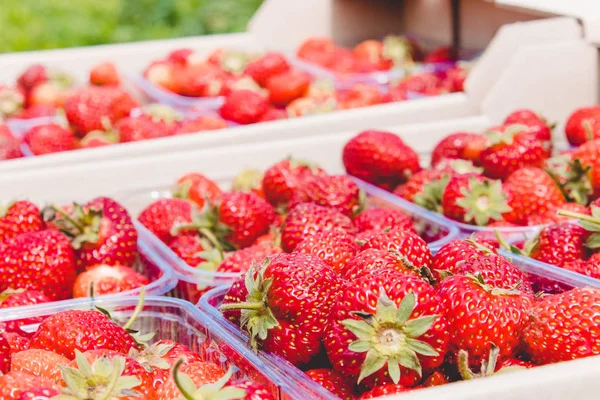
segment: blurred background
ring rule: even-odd
[[[244,31],[249,19],[261,4],[262,0],[0,0],[0,25],[1,29],[0,52],[37,50],[167,38]]]

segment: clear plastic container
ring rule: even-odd
[[[571,289],[575,287],[592,286],[600,286],[600,281],[592,279],[567,271],[541,263],[532,263],[519,257],[514,257],[513,262],[523,271],[527,274],[532,283],[534,290],[549,293],[560,293]],[[219,308],[229,288],[228,284],[211,290],[204,295],[197,304],[198,308],[208,314],[215,322],[230,332],[232,336],[237,336],[241,345],[247,343],[247,336],[239,330],[239,328],[225,318],[219,310]],[[263,354],[272,364],[274,368],[280,368],[287,373],[302,376],[307,377],[303,372],[279,356],[271,354]],[[332,400],[338,398],[330,393],[328,398]],[[315,382],[313,385],[321,386]],[[509,254],[508,258],[512,258]]]
[[[28,145],[24,142],[22,140],[25,133],[32,128],[41,125],[55,123],[60,123],[63,119],[59,116],[48,116],[44,117],[41,117],[29,119],[20,119],[12,118],[7,120],[6,124],[14,137],[21,141],[20,148],[21,146],[21,151],[24,157],[33,157],[34,155],[31,151]]]
[[[195,303],[210,288],[230,283],[238,277],[238,273],[211,272],[194,268],[188,265],[182,260],[165,244],[153,235],[150,235],[153,249],[172,267],[179,282],[175,291],[175,296]],[[411,203],[406,207],[395,204],[393,195],[371,185],[358,181],[359,186],[363,188],[368,193],[369,204],[381,207],[390,207],[397,208],[413,218],[417,230],[429,243],[430,247],[436,249],[458,236],[458,229],[452,224],[448,224],[436,215],[425,214]],[[138,213],[153,201],[171,196],[170,188],[156,188],[140,190],[120,195],[119,200],[134,214]]]
[[[271,368],[270,362],[261,355],[257,355],[236,337],[211,320],[209,316],[199,310],[190,303],[178,299],[150,296],[145,299],[143,309],[131,328],[144,333],[157,332],[152,341],[168,339],[174,340],[191,348],[207,360],[221,365],[225,370],[232,366],[234,370],[234,378],[249,378],[266,386],[276,399],[285,399],[303,400],[311,398],[321,398],[328,393],[321,388],[315,388],[304,375],[300,377],[305,380],[296,380],[294,375],[285,376]],[[25,307],[12,311],[0,310],[0,322],[23,320],[32,321],[39,321],[44,317],[63,311],[74,309],[94,309],[98,307],[109,310],[115,321],[124,323],[131,315],[139,299],[138,297],[109,297],[100,299],[82,299],[62,304],[47,304],[42,307]],[[34,331],[38,326],[34,324],[22,326],[25,331]]]

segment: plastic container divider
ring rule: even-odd
[[[512,257],[512,253],[502,254],[508,258],[512,258],[514,263],[529,277],[535,290],[550,293],[559,293],[575,287],[592,286],[600,287],[600,281],[542,263],[533,263],[520,257]],[[216,324],[219,324],[233,336],[237,338],[242,345],[248,342],[247,335],[223,316],[219,308],[229,288],[229,284],[211,290],[204,295],[197,304],[198,308],[210,316]],[[293,376],[302,376],[307,377],[302,371],[277,355],[261,353],[271,364],[271,368],[279,370],[281,374],[293,374]],[[336,399],[337,397],[330,393],[327,399]],[[311,385],[321,386],[315,382]]]
[[[182,300],[163,297],[150,296],[145,299],[143,307],[132,328],[144,333],[157,332],[152,341],[171,339],[190,347],[208,361],[212,361],[220,365],[226,370],[231,366],[234,370],[234,378],[247,377],[255,381],[265,384],[276,399],[304,400],[308,398],[324,398],[328,393],[322,389],[314,387],[307,377],[301,376],[297,379],[284,379],[279,371],[272,370],[269,362],[261,355],[257,355],[226,330],[211,320],[209,316],[196,308],[190,303]],[[98,307],[109,310],[114,320],[123,323],[130,317],[139,299],[138,297],[107,297],[92,299],[80,299],[67,303],[24,307],[14,310],[0,310],[0,322],[23,320],[28,320],[29,325],[22,326],[25,331],[34,331],[37,327],[37,323],[44,317],[60,312],[75,309],[94,309]]]

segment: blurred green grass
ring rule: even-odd
[[[263,0],[0,0],[0,52],[6,52],[36,50],[168,38],[208,34],[237,32],[244,31],[248,21]]]

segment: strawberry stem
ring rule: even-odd
[[[82,233],[85,231],[85,228],[78,222],[69,214],[60,208],[55,205],[51,205],[51,209],[68,221],[71,224]]]
[[[264,308],[265,308],[265,304],[261,302],[243,302],[239,303],[235,303],[225,304],[221,305],[220,310],[224,311],[233,310],[260,310]]]
[[[564,216],[580,220],[589,222],[600,226],[600,220],[590,215],[582,214],[567,210],[559,210],[557,214],[561,216]]]
[[[182,394],[185,399],[190,400],[194,400],[194,398],[192,394],[190,394],[182,384],[179,378],[179,370],[181,366],[184,362],[184,358],[180,358],[175,364],[173,368],[172,375],[173,373],[173,379],[178,389]]]
[[[133,313],[127,322],[123,327],[126,330],[130,329],[134,322],[141,312],[144,304],[145,294],[145,289],[146,288],[142,287],[140,293],[139,300]]]
[[[97,400],[107,400],[113,397],[113,392],[115,389],[120,377],[121,377],[121,373],[113,373],[109,382],[102,396]],[[116,371],[120,369],[119,361],[117,357],[113,361],[113,371]]]

